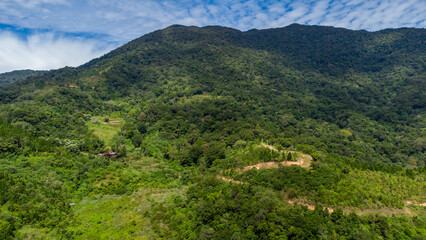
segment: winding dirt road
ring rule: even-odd
[[[306,168],[310,168],[313,159],[310,155],[298,153],[293,151],[281,151],[284,152],[290,152],[298,156],[296,161],[269,162],[265,162],[252,165],[249,165],[237,170],[238,171],[245,171],[249,170],[253,168],[258,169],[265,169],[278,168],[280,165],[285,166],[297,165]],[[414,215],[410,210],[406,208],[402,209],[384,208],[378,209],[360,209],[351,207],[347,207],[342,210],[346,213],[354,212],[358,214],[379,213],[387,215],[397,214]],[[305,206],[310,210],[315,210],[315,205],[307,203],[297,200],[286,199],[285,201],[291,205],[301,205]],[[224,181],[229,182],[236,184],[247,184],[249,183],[229,178],[218,174],[217,178]],[[407,205],[421,206],[426,207],[426,203],[419,203],[415,201],[411,200],[407,200],[403,202]],[[261,146],[262,147],[268,148],[274,151],[278,151],[275,147],[262,143]],[[323,207],[331,213],[335,210],[330,207]]]

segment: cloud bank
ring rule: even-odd
[[[53,69],[68,66],[78,66],[92,59],[100,56],[112,49],[113,46],[105,46],[105,44],[92,39],[74,39],[56,35],[52,33],[47,33],[33,34],[23,38],[11,32],[0,32],[0,72],[6,72],[19,69],[25,69],[40,70]],[[100,44],[104,47],[99,48]]]
[[[15,25],[30,28],[50,28],[66,32],[92,32],[108,34],[118,41],[126,42],[143,34],[174,24],[205,26],[206,25],[221,25],[245,30],[256,28],[282,27],[294,23],[343,27],[351,29],[363,29],[373,31],[386,28],[409,27],[426,27],[426,0],[373,0],[369,1],[359,0],[294,0],[288,1],[273,0],[265,1],[245,0],[241,1],[231,0],[179,0],[160,1],[148,0],[83,0],[79,1],[63,0],[10,0],[0,4],[0,23]]]

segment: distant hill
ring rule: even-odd
[[[19,81],[27,77],[35,75],[40,74],[47,71],[24,70],[14,70],[16,71],[8,72],[0,74],[0,85],[4,85]]]

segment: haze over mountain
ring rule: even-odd
[[[6,239],[30,237],[37,238],[133,238],[224,239],[237,238],[318,239],[322,237],[339,239],[420,238],[425,234],[425,196],[425,83],[426,30],[411,28],[390,29],[374,32],[356,31],[339,28],[293,24],[283,28],[243,31],[218,26],[198,27],[173,26],[147,34],[101,57],[76,68],[65,68],[31,76],[0,88],[0,192],[1,198],[0,227]],[[100,152],[117,152],[118,159],[98,156]],[[315,204],[327,206],[311,211]]]

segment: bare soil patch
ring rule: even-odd
[[[264,143],[262,143],[261,146],[269,149],[274,151],[278,151],[274,146],[268,145]]]
[[[296,161],[292,161],[272,162],[265,162],[247,166],[241,169],[238,170],[241,171],[245,171],[249,170],[253,168],[260,169],[262,169],[267,168],[265,169],[277,168],[281,165],[286,166],[296,165],[305,168],[310,168],[311,164],[313,160],[312,156],[305,154],[293,151],[282,151],[280,152],[291,153],[297,157]],[[278,151],[275,147],[262,143],[260,147],[264,147],[274,151]]]
[[[237,169],[237,171],[245,171],[249,170],[253,168],[258,169],[266,169],[277,168],[281,166],[279,165],[286,166],[297,165],[305,168],[309,168],[313,160],[312,156],[293,151],[280,151],[286,153],[290,152],[296,155],[297,157],[296,161],[269,162],[264,162],[252,165],[246,166],[240,169]],[[365,209],[363,209],[352,207],[346,207],[342,208],[343,212],[347,214],[353,212],[359,215],[370,214],[378,213],[386,215],[416,215],[407,208],[400,209],[394,208]],[[306,206],[310,210],[315,210],[315,205],[298,199],[286,199],[285,201],[291,205],[301,205]],[[218,175],[217,178],[227,182],[231,182],[237,184],[248,184],[245,182],[241,181],[230,178],[225,177],[221,175]],[[416,201],[412,200],[407,200],[403,202],[407,205],[422,206],[426,206],[426,203],[420,203]],[[274,151],[278,151],[275,147],[263,143],[259,146],[267,148]],[[323,207],[331,213],[335,210],[330,207]]]
[[[359,215],[372,214],[377,213],[385,215],[410,215],[408,216],[417,215],[414,213],[407,208],[400,209],[394,208],[389,208],[367,209],[362,209],[354,207],[344,207],[340,209],[342,209],[345,214],[350,214],[348,213],[354,212]],[[293,206],[298,205],[306,206],[310,210],[315,210],[315,205],[298,199],[286,199],[285,201]],[[217,177],[222,180],[227,182],[231,182],[237,184],[248,184],[245,182],[236,180],[219,175]],[[425,206],[425,203],[417,203],[408,200],[404,202],[409,205]],[[334,208],[328,207],[323,207],[323,209],[327,209],[329,213],[334,212]]]
[[[293,200],[288,199],[287,201],[286,199],[286,202],[292,205],[296,205],[296,204],[305,206],[310,210],[315,210],[315,206],[314,205],[301,202]],[[329,207],[324,207],[324,209],[327,209],[331,214],[334,210],[334,209]]]
[[[400,209],[394,208],[388,208],[372,209],[368,209],[348,208],[344,208],[343,210],[345,214],[346,213],[354,212],[359,215],[372,214],[377,213],[385,215],[416,215],[412,212],[407,208]]]
[[[218,174],[217,178],[227,182],[231,182],[237,184],[246,184],[246,183],[241,181],[235,180],[231,178],[227,178],[223,176],[219,175]]]
[[[426,207],[426,202],[422,203],[416,202],[418,201],[411,200],[407,200],[403,202],[407,205],[421,206]]]
[[[407,208],[400,209],[396,208],[376,208],[378,209],[372,208],[362,209],[354,207],[344,207],[342,208],[341,208],[345,214],[350,214],[348,213],[354,212],[359,215],[374,214],[376,213],[386,215],[415,215],[415,213],[414,213]],[[310,210],[315,210],[315,205],[310,203],[309,203],[296,199],[290,200],[292,199],[287,199],[286,202],[294,206],[295,205],[301,205],[305,206]],[[331,214],[334,210],[334,209],[330,207],[325,207],[322,209],[327,209]]]

